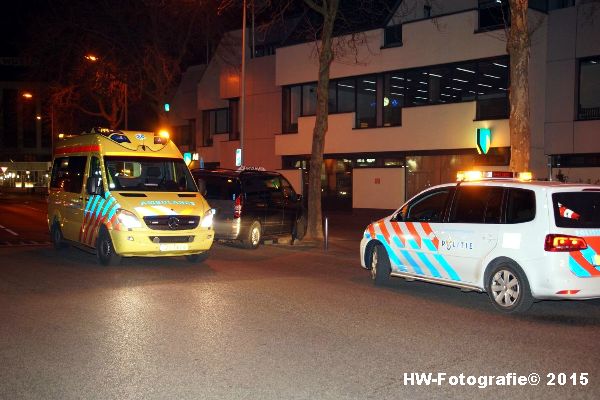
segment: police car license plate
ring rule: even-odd
[[[188,250],[188,244],[176,243],[170,243],[166,244],[160,244],[160,248],[159,246],[160,251],[169,251],[184,250]]]

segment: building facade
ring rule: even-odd
[[[440,2],[412,0],[400,2],[395,10],[380,27],[353,35],[361,40],[355,52],[339,53],[331,67],[329,128],[326,137],[322,180],[324,208],[396,208],[405,200],[428,186],[454,180],[458,169],[507,169],[510,161],[510,139],[508,127],[510,75],[504,26],[508,10],[506,3],[488,0],[457,0]],[[588,38],[600,36],[600,13],[597,2],[551,1],[530,1],[531,55],[529,72],[531,141],[531,165],[534,176],[543,179],[563,179],[595,182],[600,176],[595,168],[600,168],[600,116],[596,113],[600,104],[599,76],[600,42]],[[244,163],[282,170],[299,186],[310,157],[316,105],[316,84],[318,63],[314,42],[279,46],[274,55],[248,58],[246,73],[246,108],[243,141]],[[235,167],[235,150],[241,146],[239,138],[240,57],[239,44],[223,51],[233,60],[213,59],[197,86],[198,99],[196,113],[200,119],[197,151],[206,166]],[[478,146],[478,134],[489,135],[489,145]],[[239,36],[231,35],[228,41],[240,43]],[[352,44],[349,35],[340,39]]]

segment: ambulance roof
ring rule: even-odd
[[[96,152],[104,155],[115,156],[165,157],[170,158],[183,158],[176,145],[169,139],[158,135],[153,132],[135,131],[119,131],[106,128],[95,128],[88,132],[84,132],[79,135],[70,136],[58,142],[55,151],[55,156],[63,156],[69,154],[86,154],[92,152]]]

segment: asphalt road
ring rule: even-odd
[[[272,245],[253,251],[216,244],[210,259],[203,264],[190,264],[182,258],[160,259],[153,258],[125,259],[121,266],[101,267],[93,255],[71,248],[57,253],[49,246],[0,246],[0,399],[296,399],[507,398],[598,398],[600,391],[600,301],[536,303],[527,316],[506,316],[495,312],[486,295],[422,283],[394,279],[389,287],[373,287],[368,272],[361,269],[357,259],[358,241],[337,239],[326,254],[321,249]],[[460,376],[503,375],[511,373],[520,375],[539,374],[542,382],[537,386],[460,386]],[[403,379],[409,373],[447,373],[441,385],[418,385]],[[548,386],[548,373],[556,373],[555,386]],[[582,373],[589,373],[587,385],[581,386]]]
[[[17,196],[13,194],[0,192],[0,247],[11,246],[36,245],[46,245],[50,242],[46,220],[46,209],[47,205],[46,198],[39,195],[27,196]]]

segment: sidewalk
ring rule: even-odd
[[[365,228],[371,223],[391,214],[395,210],[363,209],[355,209],[347,212],[341,211],[331,211],[323,212],[323,218],[327,217],[329,234],[328,239],[328,248],[327,253],[354,258],[358,258],[360,244]],[[320,246],[319,251],[324,250]]]

